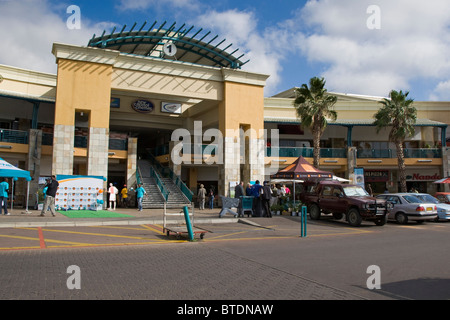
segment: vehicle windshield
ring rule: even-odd
[[[423,201],[416,196],[410,195],[404,195],[403,197],[406,202],[411,203],[422,203],[425,201]]]
[[[416,197],[417,197],[423,201],[424,202],[432,203],[436,204],[440,203],[437,199],[430,195],[426,194],[422,195],[416,195]]]
[[[345,186],[343,188],[345,195],[350,197],[359,196],[369,196],[369,195],[365,189],[359,186]]]

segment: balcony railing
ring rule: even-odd
[[[404,158],[442,158],[442,150],[437,148],[420,148],[418,149],[404,149]],[[357,152],[357,156],[362,159],[367,158],[397,158],[397,153],[396,149],[359,149]]]
[[[24,131],[14,130],[4,129],[0,129],[0,142],[5,142],[21,144],[28,144],[28,132]]]
[[[125,139],[114,139],[110,138],[109,141],[109,149],[112,150],[128,150],[128,141]],[[75,136],[74,139],[74,147],[79,148],[87,148],[88,142],[88,137],[86,136]],[[50,146],[53,145],[53,134],[49,133],[43,133],[42,138],[42,145],[46,145]]]
[[[270,147],[266,147],[266,156],[269,157],[277,156],[280,157],[297,157],[301,156],[311,158],[313,157],[313,148],[304,148],[284,147],[276,148]],[[320,158],[347,158],[347,153],[346,149],[340,148],[320,148]],[[278,155],[276,154],[278,150]]]

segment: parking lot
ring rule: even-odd
[[[394,222],[390,222],[384,226],[377,226],[372,223],[364,223],[359,228],[351,227],[344,221],[338,221],[324,217],[318,221],[312,221],[308,219],[306,231],[303,238],[301,236],[301,217],[275,216],[271,218],[247,218],[236,220],[232,223],[225,223],[195,224],[196,228],[205,232],[203,240],[197,234],[194,241],[200,243],[269,240],[276,241],[281,239],[305,239],[329,237],[337,238],[344,237],[363,237],[368,234],[378,233],[383,234],[397,233],[401,231],[408,232],[413,232],[418,229],[433,232],[450,232],[450,224],[445,222],[430,222],[419,225],[413,222],[406,225],[401,225]],[[141,224],[139,225],[103,225],[58,227],[32,227],[0,228],[0,250],[15,250],[40,249],[93,247],[139,245],[165,245],[189,241],[187,232],[179,237],[173,235],[167,236],[162,224]]]

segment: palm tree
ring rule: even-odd
[[[333,121],[337,119],[337,113],[332,109],[337,100],[336,96],[329,95],[325,87],[326,82],[324,78],[312,77],[309,82],[309,88],[307,84],[302,84],[301,88],[295,88],[295,99],[293,104],[296,109],[297,116],[303,126],[310,129],[313,135],[313,144],[314,148],[313,155],[314,161],[313,163],[314,167],[319,168],[320,154],[320,139],[327,125],[329,117]]]
[[[390,93],[390,99],[384,99],[379,102],[383,105],[374,116],[375,118],[374,124],[378,134],[381,129],[391,126],[391,130],[389,134],[389,141],[395,143],[397,152],[400,186],[401,192],[407,192],[404,155],[404,149],[403,145],[406,138],[413,136],[415,131],[414,127],[417,117],[417,109],[413,105],[414,100],[408,98],[409,92],[403,93],[400,89],[399,93],[393,89]]]

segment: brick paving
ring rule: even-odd
[[[99,248],[5,251],[0,253],[0,299],[51,300],[55,299],[72,300],[148,299],[155,300],[316,300],[357,300],[361,297],[249,260],[224,251],[212,248],[203,243],[187,243],[175,245],[158,245]],[[81,271],[81,289],[68,290],[66,282],[71,275],[67,272],[67,268],[72,265],[77,265]]]

